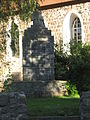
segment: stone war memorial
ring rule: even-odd
[[[30,28],[29,28],[24,31],[24,36],[22,42],[23,40],[23,75],[23,81],[13,82],[12,85],[12,90],[17,91],[24,91],[26,95],[31,96],[48,96],[59,95],[63,95],[65,91],[67,94],[67,92],[64,86],[65,83],[61,82],[63,81],[55,81],[54,74],[54,38],[51,34],[51,31],[46,28],[44,22],[43,18],[40,12],[36,12],[38,13],[34,13],[34,14],[31,18],[33,22],[33,26],[32,24]]]

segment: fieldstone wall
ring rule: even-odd
[[[26,25],[26,22],[21,20],[20,20],[19,16],[14,16],[13,21],[14,19],[14,22],[18,28],[17,28],[19,32],[19,37],[18,35],[19,39],[19,56],[17,57],[18,56],[13,56],[12,53],[11,47],[10,46],[11,44],[10,31],[12,23],[12,19],[10,18],[8,19],[6,28],[7,34],[6,39],[5,37],[6,41],[6,60],[9,64],[9,68],[7,70],[9,71],[6,73],[10,74],[9,73],[12,75],[12,79],[14,79],[14,81],[19,81],[23,80],[23,75],[22,70],[23,72],[22,68],[23,70],[22,65],[22,55],[23,57],[22,52],[22,48],[23,50],[22,45],[22,39],[24,34],[24,30],[27,29],[28,25],[30,28],[30,25],[31,21],[28,21]],[[29,25],[28,23],[29,22]]]
[[[90,27],[90,2],[86,2],[86,3],[75,4],[71,5],[73,4],[68,5],[64,5],[56,8],[52,8],[44,10],[45,9],[41,10],[41,11],[44,18],[45,24],[48,28],[50,31],[51,29],[52,34],[54,37],[54,41],[57,42],[58,42],[63,39],[63,23],[66,16],[69,12],[73,10],[77,12],[82,17],[83,21],[84,38],[85,42],[90,42],[90,31],[89,33]],[[67,28],[67,23],[66,26]]]
[[[83,92],[80,99],[80,110],[81,116],[81,120],[90,120],[90,92]]]
[[[20,91],[18,92],[23,91],[25,91],[23,92],[27,95],[26,96],[32,97],[36,97],[51,96],[57,96],[68,95],[68,92],[66,88],[65,89],[65,85],[67,81],[56,81],[55,80],[53,81],[54,80],[50,81],[45,80],[47,81],[38,81],[32,82],[34,81],[30,82],[32,81],[24,82],[26,81],[20,82],[16,82],[12,83],[12,87],[11,85],[13,91]]]
[[[20,93],[16,92],[18,93],[12,92],[10,93],[0,93],[0,120],[29,120],[27,113],[26,101],[26,97],[25,97],[24,93]]]
[[[14,79],[14,81],[19,81],[23,79],[22,66],[22,53],[20,53],[19,58],[18,58],[11,56],[10,55],[10,59],[8,54],[12,53],[9,51],[10,45],[10,33],[9,35],[7,34],[9,29],[10,29],[10,27],[12,20],[13,19],[9,18],[8,21],[1,21],[0,24],[0,93],[3,89],[3,84],[5,80],[7,80],[8,77],[12,76],[12,79]],[[16,24],[17,25],[19,30],[19,34],[20,36],[19,35],[20,41],[18,42],[21,42],[19,46],[21,50],[21,48],[22,38],[24,34],[24,30],[31,26],[31,20],[27,22],[27,23],[21,20],[20,20],[19,16],[14,16],[14,20]],[[9,45],[9,46],[7,45],[8,43]]]
[[[6,48],[5,44],[6,30],[6,24],[3,20],[3,22],[0,21],[0,93],[2,91],[3,87],[3,81],[4,81],[6,76],[5,72],[5,68],[7,64],[6,61],[6,53],[5,46]]]

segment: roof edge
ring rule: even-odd
[[[54,8],[66,6],[77,4],[88,2],[90,2],[90,0],[75,0],[73,1],[63,2],[49,5],[41,6],[38,5],[38,9],[41,10],[51,9]]]

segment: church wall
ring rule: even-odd
[[[44,18],[45,23],[49,30],[51,30],[52,34],[53,36],[54,34],[54,42],[58,42],[63,39],[63,23],[66,16],[69,12],[74,10],[75,11],[80,15],[83,21],[83,35],[85,42],[90,42],[90,32],[89,34],[90,26],[90,2],[88,2],[84,3],[76,4],[65,6],[54,8],[42,10],[41,11]],[[67,25],[66,23],[66,27],[67,29]]]

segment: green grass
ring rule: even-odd
[[[64,97],[54,97],[38,98],[27,98],[27,103],[28,111],[31,117],[32,116],[68,116],[79,115],[79,98],[80,100],[79,96],[73,96],[75,97],[69,96],[71,97],[66,97],[62,96]]]

